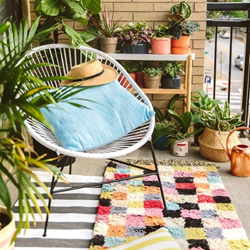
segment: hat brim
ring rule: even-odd
[[[111,82],[112,82],[118,78],[118,72],[113,68],[107,65],[103,64],[102,65],[102,66],[104,70],[103,74],[102,74],[99,76],[84,81],[84,80],[75,81],[71,80],[62,80],[60,86],[95,86],[107,84]]]

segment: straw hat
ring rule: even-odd
[[[62,80],[61,85],[62,86],[94,86],[106,84],[111,82],[117,79],[118,75],[117,71],[111,67],[107,65],[103,64],[98,60],[94,60],[88,62],[77,65],[71,68],[71,69],[67,74],[66,76],[71,77],[79,78],[80,79],[70,80],[72,79],[66,80]]]

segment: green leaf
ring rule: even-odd
[[[156,116],[157,121],[163,121],[165,118],[161,111],[160,110],[160,109],[155,106],[154,105],[154,110],[156,114],[155,116]]]
[[[165,143],[164,146],[166,147],[170,145],[175,139],[176,141],[176,138],[172,138],[171,137],[167,138]]]
[[[6,207],[8,211],[9,215],[11,215],[11,200],[9,192],[4,180],[3,179],[1,173],[0,175],[0,191],[1,189],[0,195],[0,199]]]
[[[4,23],[0,25],[0,34],[2,34],[8,29],[11,24],[9,21],[8,21],[4,22]]]
[[[62,22],[65,32],[69,37],[70,41],[70,43],[73,47],[77,48],[81,45],[84,45],[85,44],[81,37],[79,33],[77,32],[72,28],[63,22]]]
[[[55,16],[59,15],[60,11],[60,3],[56,0],[42,0],[41,3],[41,10],[45,15],[50,16]]]
[[[35,35],[36,34],[40,19],[39,17],[37,18],[36,18],[32,25],[31,26],[31,27],[28,33],[28,37],[26,38],[25,36],[24,39],[27,40],[31,40]],[[24,25],[24,29],[27,29],[25,26],[28,26],[28,23],[26,22],[25,21]]]
[[[86,8],[87,6],[91,14],[99,14],[99,13],[101,10],[101,0],[82,0],[82,2],[83,4]]]
[[[183,125],[184,125],[181,132],[184,134],[187,133],[188,130],[191,124],[192,120],[192,113],[190,112],[185,112],[182,117]]]
[[[165,128],[163,128],[158,130],[154,130],[154,132],[152,136],[152,142],[154,143],[161,137],[165,135],[169,135],[173,130],[173,128],[169,127]]]
[[[63,4],[64,3],[66,7],[68,7],[70,11],[70,18],[73,19],[87,19],[87,10],[84,8],[85,7],[81,5],[80,2],[75,2],[71,0],[63,0]],[[65,13],[68,17],[67,13]]]
[[[168,110],[169,113],[172,118],[174,118],[182,127],[186,126],[183,124],[183,120],[182,119],[179,115],[179,114],[174,111],[170,110]]]

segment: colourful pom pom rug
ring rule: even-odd
[[[163,218],[161,198],[156,176],[148,176],[141,178],[103,185],[99,203],[96,221],[91,242],[90,250],[104,249],[115,246],[142,236],[151,232],[163,226],[167,228],[183,250],[245,250],[250,249],[250,244],[233,205],[230,200],[215,166],[187,166],[159,166],[160,174],[163,187],[168,210],[167,217]],[[123,164],[109,162],[104,175],[104,179],[117,179],[142,174],[144,170],[139,169]]]

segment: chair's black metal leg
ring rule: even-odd
[[[49,218],[49,214],[50,213],[47,213],[46,216],[45,224],[44,229],[43,237],[46,237],[47,233],[48,222]],[[55,187],[56,183],[55,177],[53,176],[52,178],[50,192],[50,193],[53,198],[53,191]],[[51,212],[50,211],[50,210],[52,199],[49,198],[48,205],[47,204],[48,210],[48,212]]]
[[[46,237],[47,233],[48,222],[49,220],[49,215],[51,206],[52,199],[50,199],[49,199],[47,207],[48,207],[48,211],[49,213],[46,214],[46,217],[44,229],[43,237]],[[56,186],[58,180],[53,176],[51,182],[50,193],[52,198],[53,198],[53,192]],[[65,162],[65,165],[61,167],[60,171],[62,172],[67,163],[67,159]],[[70,169],[71,167],[72,163],[71,165],[70,163]]]
[[[72,164],[70,164],[69,167],[69,174],[72,174]]]
[[[153,145],[151,140],[150,143],[151,151],[155,167],[156,171],[156,173],[158,180],[160,188],[161,196],[162,196],[163,208],[163,214],[165,218],[167,215],[167,208],[165,199],[163,189],[161,180],[159,172],[157,163],[155,155]]]

